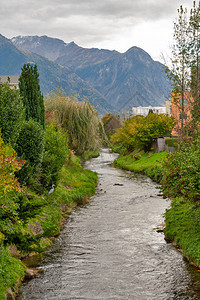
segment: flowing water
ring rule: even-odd
[[[35,299],[46,300],[68,299],[107,300],[123,300],[127,299],[131,300],[200,299],[200,274],[184,260],[181,254],[171,245],[165,242],[163,233],[159,233],[154,229],[163,222],[163,216],[165,209],[169,207],[171,201],[162,199],[155,183],[145,176],[137,175],[114,168],[110,165],[117,155],[110,153],[108,149],[103,149],[100,156],[87,162],[84,166],[99,173],[99,182],[96,194],[87,205],[77,208],[70,216],[65,228],[41,262],[39,266],[45,270],[42,275],[23,284],[20,289],[19,299],[31,300]]]

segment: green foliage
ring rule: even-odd
[[[173,119],[166,115],[160,115],[152,113],[149,113],[146,117],[138,115],[125,120],[121,128],[117,129],[115,133],[111,138],[111,142],[115,145],[120,145],[127,149],[127,151],[132,151],[135,149],[143,149],[145,152],[150,151],[153,143],[153,137],[163,135],[170,135],[173,124]]]
[[[199,194],[200,188],[200,141],[198,136],[194,142],[189,139],[185,141],[180,145],[180,149],[168,156],[168,158],[164,166],[164,170],[162,182],[162,191],[166,197],[174,198],[180,196],[188,198],[192,201],[200,201],[200,192]]]
[[[153,153],[155,152],[144,153],[144,151],[137,152],[139,151],[135,149],[135,151],[129,154],[124,156],[120,156],[114,161],[114,165],[123,169],[135,172],[144,173],[155,181],[159,183],[161,179],[163,174],[163,164],[168,154],[164,151],[165,152]]]
[[[45,105],[48,118],[54,122],[57,126],[61,126],[66,132],[68,137],[68,142],[70,149],[73,149],[78,155],[82,155],[86,151],[93,151],[98,149],[99,145],[99,121],[98,116],[96,110],[92,107],[90,103],[83,101],[78,101],[71,97],[67,97],[63,92],[57,91],[48,96],[45,100]]]
[[[116,115],[110,113],[105,115],[104,115],[101,120],[103,124],[106,135],[109,137],[113,134],[114,134],[114,133],[116,129],[121,127],[121,123],[119,119]]]
[[[69,159],[70,155],[69,149],[68,149],[66,136],[61,129],[54,127],[51,123],[51,125],[46,126],[45,132],[44,145],[44,150],[42,163],[41,167],[42,177],[41,181],[43,186],[46,187],[57,183],[58,177],[59,172],[64,164],[66,163],[67,159]]]
[[[195,203],[181,197],[173,199],[172,203],[171,208],[166,211],[165,216],[166,221],[165,234],[167,240],[171,241],[175,241],[178,246],[182,249],[184,255],[199,266],[200,266],[200,238],[199,234],[200,230],[200,207],[199,202]]]
[[[41,164],[43,156],[44,144],[44,132],[42,126],[38,123],[31,119],[28,121],[23,123],[16,145],[15,149],[19,157],[26,160],[26,164],[24,166],[17,174],[18,177],[21,183],[25,183],[25,182],[30,184],[32,176],[35,177],[38,166]]]
[[[24,275],[25,266],[18,260],[15,258],[10,256],[9,251],[2,245],[0,245],[0,299],[4,299],[6,300],[5,294],[7,293],[8,289],[8,288],[12,288],[13,291],[18,282],[18,279],[23,277]]]
[[[44,104],[43,95],[41,94],[39,82],[39,74],[37,69],[37,65],[25,64],[24,64],[19,80],[19,84],[20,94],[22,98],[24,104],[26,116],[26,120],[32,119],[39,123],[44,129],[44,120],[45,122],[44,113]]]
[[[19,134],[21,127],[22,122],[25,118],[22,100],[21,99],[19,93],[20,92],[15,89],[11,89],[8,83],[4,83],[6,84],[0,84],[0,126],[4,142],[8,143],[9,141],[14,146],[19,135]]]
[[[165,144],[169,147],[173,147],[178,148],[178,142],[179,142],[178,138],[166,138],[165,140]]]

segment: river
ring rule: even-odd
[[[157,185],[146,176],[138,175],[118,169],[114,169],[111,165],[117,154],[110,153],[108,149],[103,149],[100,156],[87,162],[85,167],[97,172],[99,176],[99,182],[96,193],[86,206],[81,206],[74,210],[62,232],[40,263],[39,267],[45,270],[42,275],[23,284],[20,289],[19,299],[32,300],[55,300],[60,299],[65,300],[69,299],[74,300],[78,299],[85,300],[139,300],[200,299],[200,275],[195,267],[190,266],[176,249],[172,245],[165,242],[163,233],[159,233],[154,229],[164,221],[163,213],[170,205],[170,201],[161,197]]]

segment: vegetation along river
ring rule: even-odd
[[[23,284],[20,289],[19,299],[30,300],[34,299],[51,300],[62,299],[119,300],[174,299],[200,299],[200,275],[195,267],[190,266],[173,246],[165,242],[163,233],[158,233],[155,229],[157,225],[162,223],[165,210],[170,204],[169,200],[162,199],[156,186],[150,179],[142,175],[137,175],[111,167],[111,163],[116,158],[116,154],[110,153],[108,149],[103,149],[100,156],[87,162],[85,166],[99,173],[99,183],[96,194],[86,206],[78,207],[70,216],[65,228],[40,263],[40,267],[46,271],[42,275]]]

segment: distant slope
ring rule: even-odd
[[[102,95],[74,73],[69,68],[61,66],[43,57],[33,53],[26,50],[23,50],[16,46],[10,41],[1,35],[0,36],[0,75],[16,75],[21,73],[21,69],[24,63],[37,63],[38,69],[40,76],[40,85],[42,93],[46,94],[53,90],[57,88],[61,88],[69,95],[75,95],[80,100],[87,100],[91,102],[101,113],[109,112],[114,110],[112,106],[108,104]]]
[[[153,60],[150,55],[140,48],[136,47],[132,47],[126,53],[120,53],[116,51],[102,50],[94,48],[88,49],[80,47],[73,42],[67,44],[60,40],[44,36],[42,37],[35,36],[21,37],[12,38],[13,43],[23,48],[37,53],[53,60],[60,65],[71,68],[76,74],[102,95],[106,101],[118,111],[122,109],[129,109],[134,106],[154,106],[165,105],[165,100],[169,98],[170,85],[168,80],[164,71],[164,66],[160,63]]]

